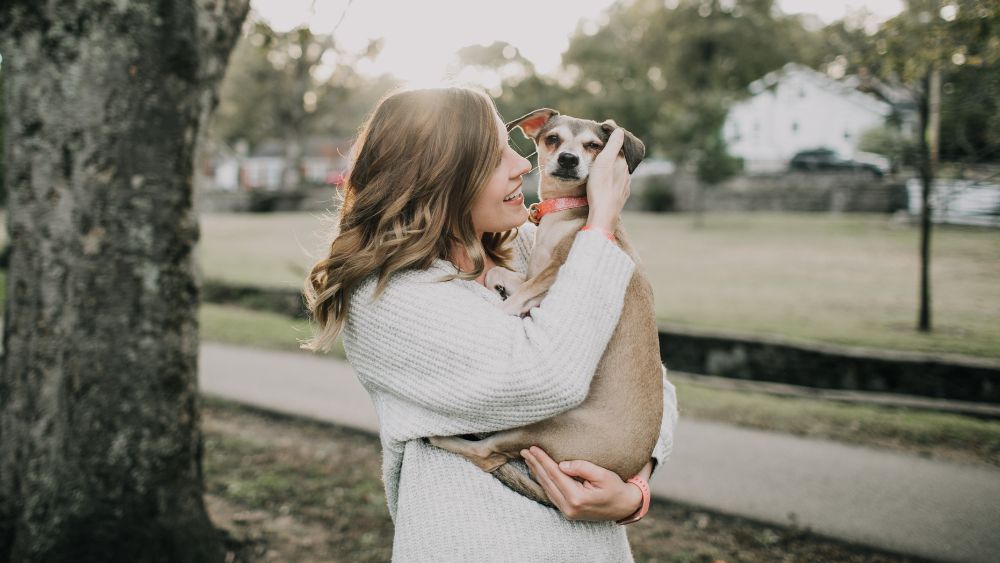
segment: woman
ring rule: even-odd
[[[497,265],[525,273],[535,228],[527,219],[522,195],[504,200],[519,191],[530,164],[510,147],[506,130],[489,96],[471,89],[449,88],[394,93],[382,100],[361,130],[344,190],[338,228],[327,257],[315,265],[305,285],[306,301],[321,330],[303,348],[327,351],[342,330],[347,357],[373,400],[380,422],[384,480],[389,511],[395,525],[393,559],[400,561],[632,561],[624,528],[614,523],[638,511],[642,501],[640,490],[613,473],[581,459],[561,467],[538,448],[523,452],[526,462],[511,462],[531,471],[560,510],[548,508],[519,495],[460,456],[431,446],[423,437],[492,432],[536,422],[580,404],[621,313],[624,294],[636,264],[609,239],[630,190],[625,159],[617,157],[623,136],[617,131],[592,167],[588,185],[589,217],[544,301],[525,318],[504,314],[495,307],[502,299],[484,286],[486,272]],[[673,386],[664,378],[664,423],[653,458],[660,463],[668,456],[677,413]],[[652,460],[639,475],[648,478],[654,467]]]

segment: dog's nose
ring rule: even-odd
[[[572,168],[576,167],[579,163],[579,157],[573,154],[569,153],[561,153],[558,157],[558,163],[561,167],[566,168]]]

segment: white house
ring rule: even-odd
[[[801,65],[789,63],[779,71],[769,73],[749,86],[753,96],[732,106],[723,127],[723,132],[730,154],[743,158],[747,172],[763,172],[785,170],[792,155],[802,150],[824,147],[833,149],[847,158],[852,156],[862,133],[869,129],[884,125],[893,110],[889,104],[872,95],[861,92],[856,87]]]

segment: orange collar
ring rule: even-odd
[[[533,223],[538,225],[542,217],[548,213],[588,206],[588,199],[584,196],[582,197],[567,197],[544,200],[540,202],[531,204],[528,209],[529,214],[528,219]]]

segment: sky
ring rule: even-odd
[[[340,45],[352,51],[359,51],[373,38],[384,37],[383,50],[375,61],[365,63],[358,71],[375,75],[388,72],[414,86],[430,86],[443,79],[456,50],[468,45],[505,41],[513,45],[545,75],[558,69],[561,54],[568,46],[570,37],[580,22],[592,29],[604,21],[601,14],[615,0],[506,0],[502,1],[463,0],[251,0],[252,8],[278,31],[285,31],[307,22],[315,33],[329,33],[340,20],[337,36]],[[873,21],[884,21],[902,10],[903,0],[776,0],[782,12],[812,14],[822,23],[829,23],[866,8]],[[663,0],[668,6],[677,0]]]

